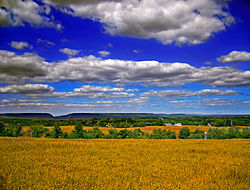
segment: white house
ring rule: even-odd
[[[165,123],[162,125],[167,126],[172,126],[172,123]]]
[[[177,123],[173,126],[182,126],[182,123]]]

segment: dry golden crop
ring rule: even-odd
[[[250,159],[249,150],[249,140],[244,140],[240,139],[234,140],[153,140],[146,139],[108,140],[100,139],[88,140],[84,139],[80,140],[61,139],[7,138],[1,137],[0,142],[0,189],[144,189],[218,189],[249,189],[250,184],[249,181],[249,163]]]
[[[151,134],[155,128],[156,129],[161,128],[162,130],[166,130],[175,131],[178,136],[179,131],[184,127],[188,127],[192,132],[196,130],[196,129],[200,129],[207,132],[211,127],[205,126],[199,126],[185,125],[183,126],[150,126],[142,127],[124,128],[110,128],[102,127],[98,128],[105,134],[108,134],[110,129],[116,129],[118,131],[126,129],[128,130],[132,130],[139,129],[144,132]],[[60,126],[63,132],[67,132],[70,133],[74,130],[74,126]],[[94,128],[92,127],[83,127],[84,130],[91,130]],[[53,127],[47,127],[52,130]]]

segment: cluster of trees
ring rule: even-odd
[[[238,127],[231,127],[228,129],[210,128],[207,133],[207,139],[227,139],[240,138],[244,138],[249,139],[250,137],[250,128],[243,128],[241,132]],[[183,127],[180,131],[178,135],[178,138],[183,139],[204,139],[205,137],[205,133],[203,130],[197,129],[193,132],[190,132],[189,128],[185,127]]]
[[[100,138],[109,139],[176,139],[176,133],[172,131],[168,131],[159,129],[155,130],[150,134],[144,132],[139,129],[136,129],[132,131],[130,130],[122,130],[118,131],[115,129],[110,129],[108,134],[107,135],[102,133],[100,129],[97,127],[93,127],[93,129],[91,130],[83,130],[82,125],[76,125],[73,131],[69,134],[65,132],[63,133],[58,125],[54,127],[52,132],[48,132],[48,130],[45,134],[45,137],[52,138],[62,138],[79,139],[77,138],[92,139]]]
[[[22,127],[19,125],[10,125],[6,126],[2,123],[0,123],[0,136],[16,137],[20,136],[21,131]]]
[[[80,138],[89,139],[101,138],[108,139],[124,139],[128,138],[137,139],[176,139],[176,133],[173,131],[158,129],[153,130],[152,134],[146,133],[139,129],[131,130],[124,129],[119,131],[115,129],[110,129],[108,134],[103,134],[101,130],[97,127],[95,127],[91,130],[83,130],[82,124],[77,124],[74,129],[71,133],[63,132],[59,126],[60,125],[55,125],[52,131],[48,130],[48,128],[42,127],[30,127],[30,130],[26,132],[26,135],[33,137],[59,138],[65,138],[76,139]],[[211,127],[207,133],[207,139],[226,139],[239,138],[243,138],[250,139],[250,128],[244,128],[240,130],[236,127],[231,127],[228,129],[212,128]],[[2,123],[0,123],[0,136],[16,137],[24,135],[21,132],[22,127],[18,125],[5,125]],[[193,132],[190,131],[188,127],[183,127],[180,131],[178,135],[179,139],[205,139],[205,133],[203,130],[197,129]]]
[[[42,120],[36,119],[0,119],[3,123],[12,125],[31,126],[53,126],[57,125],[62,126],[68,126],[77,125],[88,126],[95,127],[93,126],[104,127],[111,126],[115,128],[143,127],[151,125],[154,126],[162,126],[166,123],[170,123],[174,124],[177,123],[181,123],[184,125],[210,125],[219,127],[224,126],[234,126],[238,125],[240,126],[244,125],[246,126],[250,126],[250,117],[245,117],[241,116],[237,117],[200,117],[196,117],[174,118],[105,118],[99,119],[95,118],[82,120],[77,120],[73,119],[69,120],[57,119]]]

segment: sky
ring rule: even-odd
[[[16,0],[0,0],[0,113],[43,112],[58,115],[73,113],[128,113],[157,113],[174,114],[178,113],[191,114],[250,114],[250,10],[250,2],[246,0],[141,0]]]

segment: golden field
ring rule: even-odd
[[[0,189],[144,189],[200,189],[204,190],[209,189],[249,189],[250,185],[249,166],[250,157],[249,150],[250,141],[241,139],[229,140],[152,140],[139,139],[113,140],[98,139],[90,140],[83,139],[79,140],[62,139],[8,138],[1,137],[0,142]]]
[[[99,127],[99,128],[104,134],[108,134],[108,131],[111,129],[116,129],[117,131],[124,130],[132,130],[139,129],[144,132],[151,134],[152,133],[154,129],[159,129],[166,130],[175,131],[178,136],[179,131],[184,127],[188,127],[192,132],[196,130],[196,129],[200,129],[207,132],[211,127],[205,126],[196,126],[188,125],[184,125],[182,126],[148,126],[142,127],[124,128],[113,128]],[[74,130],[74,126],[60,126],[63,132],[67,132],[70,133]],[[83,127],[84,130],[91,130],[94,128],[92,127]],[[52,129],[51,127],[48,128]]]

